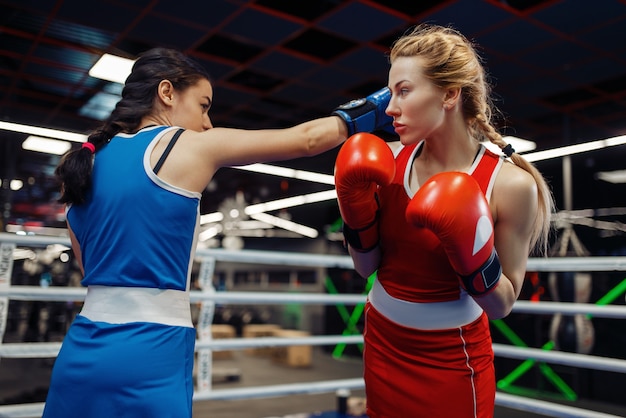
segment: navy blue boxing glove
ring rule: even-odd
[[[394,134],[395,132],[392,124],[393,118],[387,115],[385,111],[389,103],[391,96],[390,89],[386,87],[364,98],[353,100],[342,105],[335,109],[332,114],[341,117],[345,122],[348,128],[348,138],[356,133],[363,132],[385,131]]]

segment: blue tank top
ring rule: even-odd
[[[157,177],[150,164],[150,154],[154,146],[165,133],[179,128],[160,126],[141,130],[136,134],[118,134],[103,148],[95,154],[91,188],[86,203],[79,205],[73,205],[68,209],[67,218],[80,246],[85,274],[82,285],[145,287],[164,289],[188,290],[192,264],[195,253],[199,219],[200,193],[189,191],[170,185]]]

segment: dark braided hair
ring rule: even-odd
[[[163,80],[169,80],[176,90],[183,91],[195,84],[202,79],[210,80],[209,75],[203,67],[177,50],[162,48],[154,48],[140,55],[134,64],[131,73],[126,80],[122,93],[122,97],[102,126],[89,135],[88,142],[94,145],[96,152],[101,149],[117,134],[121,132],[129,133],[137,131],[143,118],[153,112],[158,85]],[[93,156],[90,149],[83,147],[69,151],[64,155],[56,168],[55,173],[61,184],[61,196],[58,202],[70,204],[80,204],[84,202],[88,191],[91,185],[91,175],[93,167]]]

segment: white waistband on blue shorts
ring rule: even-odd
[[[93,321],[121,324],[135,322],[148,322],[174,326],[192,327],[189,293],[177,290],[134,287],[89,286],[82,310],[79,314]]]
[[[427,330],[431,330],[457,328],[475,321],[483,312],[482,308],[466,292],[461,291],[460,299],[452,301],[427,303],[417,303],[398,299],[389,295],[379,281],[375,280],[373,286],[368,295],[369,302],[378,312],[393,322],[406,327]]]

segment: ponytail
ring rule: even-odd
[[[108,143],[113,136],[117,133],[115,125],[107,121],[104,126],[91,134],[81,148],[68,151],[62,158],[55,170],[55,174],[61,184],[61,196],[58,201],[61,203],[72,204],[81,204],[85,202],[87,194],[91,185],[91,177],[93,166],[94,154]],[[109,118],[109,120],[114,116],[115,110]]]
[[[91,134],[88,139],[89,147],[72,150],[64,155],[56,169],[55,173],[61,184],[61,195],[59,202],[69,204],[79,204],[84,203],[91,185],[91,175],[93,167],[94,154],[101,150],[116,135],[121,132],[136,132],[140,126],[143,118],[155,112],[154,106],[159,83],[163,80],[169,80],[176,90],[183,91],[201,79],[210,80],[208,73],[201,65],[186,56],[179,51],[163,48],[154,48],[142,54],[135,62],[132,70],[125,83],[120,100],[102,126]]]
[[[531,237],[531,253],[536,252],[540,255],[546,255],[550,230],[551,216],[555,209],[553,196],[549,187],[543,176],[536,167],[522,156],[516,153],[512,146],[506,143],[503,138],[494,128],[484,115],[476,115],[477,128],[482,132],[484,137],[494,144],[498,146],[509,159],[517,166],[525,170],[533,177],[538,189],[538,210],[534,228]]]

